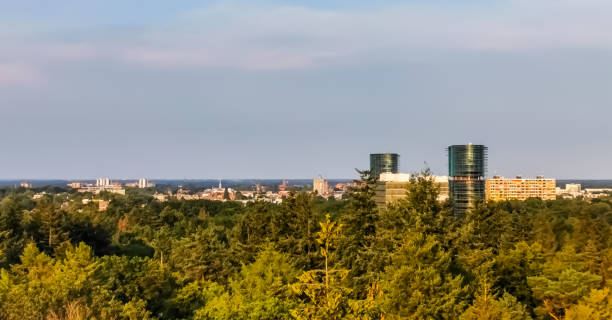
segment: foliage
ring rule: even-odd
[[[318,319],[342,319],[348,312],[348,295],[351,291],[343,285],[348,274],[348,270],[334,268],[333,263],[335,259],[334,246],[340,235],[342,226],[330,220],[330,216],[327,215],[325,221],[320,223],[321,231],[318,232],[317,241],[321,247],[320,253],[324,260],[324,264],[322,269],[318,269],[306,271],[298,277],[298,282],[292,285],[294,292],[303,297],[303,303],[297,308],[291,313],[297,320]]]
[[[433,236],[419,233],[409,233],[405,238],[399,250],[393,254],[392,264],[386,268],[383,278],[383,290],[386,309],[391,319],[456,319],[464,309],[466,292],[461,275],[453,275],[451,268],[451,256]]]
[[[409,182],[405,198],[383,208],[376,207],[375,196],[378,183],[367,171],[360,171],[361,178],[342,200],[327,199],[302,191],[293,191],[279,204],[258,201],[247,204],[231,201],[184,200],[154,201],[149,190],[129,190],[125,196],[107,193],[96,195],[49,188],[43,196],[34,198],[36,190],[0,188],[0,319],[332,319],[463,319],[544,320],[611,319],[612,299],[612,198],[543,201],[538,199],[484,203],[463,216],[453,216],[449,202],[439,202],[439,188],[426,169]],[[111,201],[106,211],[98,211],[97,200]]]

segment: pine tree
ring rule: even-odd
[[[30,212],[27,219],[30,225],[33,227],[39,226],[36,232],[39,245],[43,248],[50,252],[58,245],[62,242],[68,239],[68,232],[64,231],[63,227],[66,217],[65,212],[59,209],[49,197],[43,197],[37,204],[35,208]]]
[[[524,306],[517,301],[514,297],[507,293],[505,293],[501,299],[497,298],[497,295],[493,293],[488,281],[482,281],[480,287],[481,287],[480,291],[476,296],[471,306],[461,315],[460,320],[531,320],[531,317]]]
[[[377,178],[368,171],[358,171],[360,175],[360,180],[356,181],[357,186],[352,188],[348,194],[348,200],[344,215],[342,217],[342,234],[339,243],[339,248],[341,260],[339,262],[341,266],[349,271],[349,277],[354,293],[359,295],[361,299],[366,292],[366,287],[374,281],[372,274],[367,271],[381,271],[379,270],[372,270],[373,255],[372,246],[376,239],[377,232],[376,227],[379,219],[379,215],[375,200]]]
[[[315,198],[312,194],[304,192],[295,193],[293,192],[284,200],[279,214],[274,215],[272,237],[276,242],[279,250],[290,255],[295,261],[297,267],[305,269],[311,269],[317,266],[320,261],[317,250],[316,235],[319,229],[318,220],[318,216],[313,207]]]
[[[393,263],[387,268],[383,277],[382,287],[387,314],[390,319],[456,319],[464,310],[466,303],[467,288],[462,285],[463,279],[460,275],[453,275],[452,270],[451,256],[434,236],[412,232],[407,234],[400,248],[393,256]]]
[[[318,269],[306,271],[298,277],[298,282],[291,286],[295,293],[304,298],[304,302],[297,308],[292,311],[292,315],[299,320],[328,320],[343,319],[349,312],[349,304],[348,295],[351,291],[343,285],[349,272],[345,269],[335,268],[334,262],[335,254],[335,245],[340,235],[342,226],[330,220],[329,214],[327,215],[325,221],[320,223],[321,229],[318,233],[317,241],[320,246],[320,253],[324,260],[324,264],[322,269]]]
[[[607,320],[612,319],[612,294],[609,287],[602,290],[592,290],[589,295],[579,302],[578,304],[571,307],[567,310],[565,320]]]
[[[571,266],[560,271],[556,268],[546,269],[543,275],[534,277],[529,277],[528,282],[533,291],[534,298],[540,301],[540,306],[535,309],[536,313],[540,315],[548,315],[556,319],[562,319],[566,310],[576,303],[600,283],[601,277],[585,272],[576,271]]]

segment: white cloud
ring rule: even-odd
[[[140,53],[148,52],[148,58],[132,60],[155,66],[228,66],[252,68],[296,68],[325,63],[338,63],[347,59],[358,61],[370,55],[385,56],[423,50],[451,50],[520,51],[565,48],[612,49],[612,40],[609,32],[612,28],[612,2],[596,0],[513,0],[490,6],[464,8],[459,5],[448,7],[425,5],[390,5],[369,11],[359,10],[327,10],[293,6],[262,6],[239,4],[218,4],[189,13],[163,28],[156,28],[141,36],[149,47]]]
[[[301,68],[319,65],[366,61],[370,56],[395,58],[410,52],[472,50],[495,51],[522,51],[563,48],[612,49],[612,41],[609,30],[612,30],[612,2],[600,0],[509,0],[490,4],[452,5],[448,6],[421,4],[404,5],[392,4],[369,10],[345,9],[341,10],[317,9],[297,6],[240,4],[224,2],[187,13],[162,25],[151,26],[147,29],[132,30],[126,34],[108,34],[100,38],[81,38],[68,43],[36,44],[27,55],[33,58],[51,60],[106,59],[151,67],[172,68],[211,67],[227,67],[257,69],[280,69]]]

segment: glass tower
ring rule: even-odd
[[[465,145],[452,145],[448,147],[449,175],[449,194],[452,201],[455,214],[463,214],[468,210],[474,207],[477,202],[485,199],[485,179],[487,168],[487,154],[488,148],[483,145],[478,145],[469,144]]]
[[[380,174],[384,172],[397,173],[399,172],[399,155],[395,153],[382,153],[380,154],[370,154],[370,170],[372,174],[378,178]]]

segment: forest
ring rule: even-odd
[[[148,192],[131,188],[125,196],[109,194],[91,195],[56,188],[35,199],[34,191],[21,188],[0,188],[0,319],[12,320],[107,319],[417,319],[504,320],[551,319],[561,320],[612,319],[612,198],[511,201],[482,203],[461,217],[452,213],[452,202],[437,202],[438,189],[426,170],[412,180],[406,198],[379,210],[374,201],[376,179],[364,170],[357,185],[341,200],[325,199],[311,193],[295,191],[280,204],[258,201],[244,205],[233,201],[183,200],[155,201]],[[111,200],[106,211],[99,211],[96,202],[83,203],[84,198]]]

